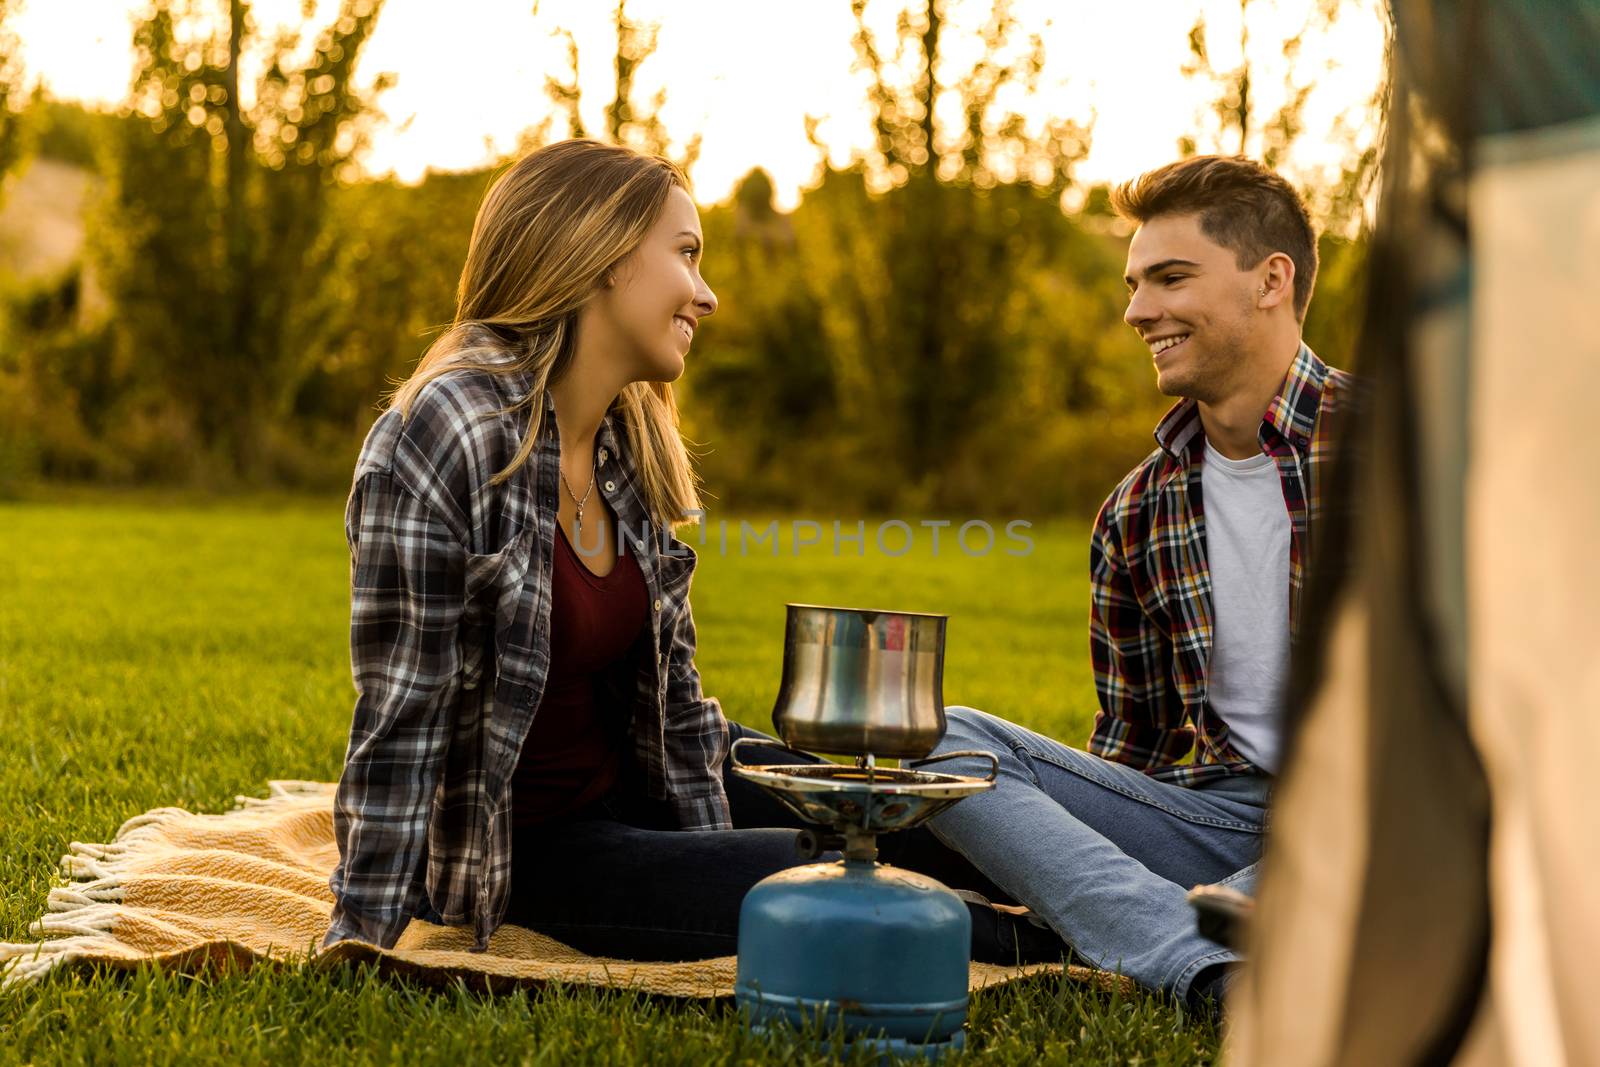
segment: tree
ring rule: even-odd
[[[1062,212],[1074,165],[1088,150],[1089,126],[1063,117],[1032,125],[1003,105],[1008,88],[1035,85],[1046,59],[1037,38],[1023,35],[1005,3],[995,3],[975,26],[947,21],[944,4],[896,8],[895,38],[872,33],[863,4],[855,6],[857,59],[867,73],[875,143],[842,168],[827,168],[791,213],[774,211],[770,179],[757,170],[742,180],[731,201],[704,212],[708,277],[724,306],[705,326],[683,408],[693,436],[714,446],[701,462],[711,489],[737,492],[737,507],[859,507],[876,512],[951,508],[1016,514],[1092,506],[1104,495],[1109,471],[1149,450],[1148,356],[1120,322],[1122,248],[1118,239],[1093,232]],[[976,59],[957,65],[943,57],[976,42]]]
[[[700,153],[701,135],[693,134],[678,153],[672,151],[669,137],[659,115],[666,101],[666,89],[659,90],[643,104],[635,99],[635,82],[638,70],[656,50],[660,25],[635,19],[627,13],[627,0],[617,0],[612,19],[615,34],[612,93],[604,111],[603,128],[590,130],[582,115],[582,94],[578,83],[579,51],[573,32],[558,26],[553,32],[567,42],[568,69],[562,77],[546,76],[546,93],[566,119],[570,136],[594,138],[674,160],[686,172],[692,168]],[[537,128],[530,141],[543,141],[548,135],[547,128]],[[538,15],[537,3],[532,12]]]
[[[289,411],[309,446],[307,459],[331,456],[340,460],[315,474],[348,482],[350,458],[340,449],[361,441],[370,425],[378,399],[409,373],[424,350],[429,335],[449,323],[454,314],[456,288],[478,205],[494,172],[487,168],[461,174],[431,173],[414,187],[389,179],[362,182],[334,190],[324,242],[331,256],[324,283],[309,294],[302,311],[308,325],[305,349],[311,361],[298,383]]]
[[[1283,80],[1285,99],[1276,112],[1263,122],[1256,113],[1260,105],[1255,95],[1255,61],[1251,54],[1250,21],[1251,8],[1261,6],[1253,0],[1239,0],[1238,40],[1239,64],[1219,71],[1212,61],[1211,30],[1202,11],[1187,34],[1191,58],[1182,69],[1184,75],[1192,80],[1210,83],[1215,95],[1197,116],[1197,126],[1211,126],[1214,151],[1244,155],[1255,152],[1267,167],[1276,167],[1301,129],[1304,107],[1315,86],[1315,79],[1296,79],[1293,63],[1313,26],[1325,30],[1335,16],[1339,0],[1318,0],[1299,30],[1281,42],[1281,55],[1290,63]],[[1201,138],[1187,134],[1178,141],[1181,156],[1196,154]]]
[[[4,179],[20,162],[25,153],[25,128],[19,103],[23,95],[23,80],[19,52],[19,43],[9,21],[21,7],[20,0],[0,0],[0,192],[3,192]]]
[[[1090,148],[1090,126],[1058,117],[1031,131],[1021,116],[999,105],[1005,85],[1035,87],[1046,58],[1037,35],[1017,49],[1018,25],[1007,0],[994,0],[980,35],[982,51],[974,65],[959,71],[941,53],[947,29],[944,2],[925,0],[900,10],[893,47],[885,46],[868,28],[865,0],[853,0],[858,64],[872,76],[868,91],[876,138],[847,172],[829,172],[803,205],[814,224],[797,228],[814,297],[825,307],[842,311],[822,320],[848,418],[878,430],[865,443],[878,462],[892,463],[895,479],[931,501],[944,493],[941,474],[974,434],[1014,399],[1025,350],[1018,337],[1018,318],[1034,313],[1025,279],[1055,263],[1069,227],[1059,205],[1074,166]],[[946,125],[938,117],[947,98],[962,122]]]
[[[850,0],[857,27],[853,40],[859,68],[872,75],[868,93],[873,114],[875,145],[862,159],[877,180],[897,186],[913,176],[932,171],[941,181],[985,187],[1017,179],[1059,193],[1071,182],[1071,170],[1088,153],[1092,125],[1057,116],[1031,132],[1025,119],[999,102],[1007,85],[1019,85],[1029,94],[1036,92],[1046,58],[1042,38],[1033,33],[1019,50],[1013,43],[1021,30],[1009,0],[992,0],[988,19],[978,32],[984,50],[969,69],[956,73],[940,52],[947,21],[944,0],[920,0],[899,12],[894,50],[887,52],[867,24],[867,0]],[[938,120],[939,103],[947,96],[955,101],[962,122],[947,126]],[[895,72],[910,70],[911,77],[898,77]]]
[[[1293,34],[1268,44],[1253,39],[1250,31],[1255,11],[1279,7],[1278,1],[1238,0],[1238,63],[1220,70],[1215,61],[1217,28],[1208,24],[1202,11],[1188,32],[1190,59],[1181,70],[1188,79],[1209,87],[1212,95],[1196,114],[1196,133],[1179,138],[1179,155],[1188,156],[1201,150],[1253,156],[1271,169],[1283,166],[1294,143],[1304,131],[1306,106],[1319,87],[1319,78],[1335,66],[1333,56],[1316,66],[1304,60],[1307,41],[1325,37],[1342,16],[1382,13],[1383,6],[1363,0],[1308,0],[1304,21]],[[1315,190],[1315,203],[1342,224],[1351,221],[1365,195],[1376,166],[1376,138],[1369,144],[1360,144],[1361,132],[1351,121],[1351,112],[1380,113],[1387,95],[1386,77],[1370,98],[1335,118],[1330,137],[1346,147],[1346,158],[1331,188]],[[1268,57],[1280,57],[1284,65],[1277,108],[1263,114],[1262,70]]]
[[[134,32],[133,110],[143,121],[122,126],[107,155],[108,194],[101,208],[96,251],[113,305],[115,340],[125,360],[145,366],[193,424],[201,444],[231,475],[261,476],[271,422],[283,412],[305,367],[306,298],[321,282],[331,250],[321,243],[330,192],[363,144],[376,97],[390,82],[386,75],[367,93],[353,85],[354,65],[374,26],[382,0],[342,0],[336,19],[318,33],[306,61],[294,61],[301,30],[260,40],[245,0],[158,0]],[[265,67],[248,107],[241,91],[240,66],[251,53],[261,54]]]

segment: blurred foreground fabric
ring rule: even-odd
[[[1373,394],[1344,472],[1354,519],[1319,546],[1321,605],[1288,708],[1294,736],[1265,854],[1249,967],[1233,992],[1226,1055],[1229,1064],[1600,1064],[1600,1017],[1591,1004],[1600,937],[1600,793],[1590,771],[1600,744],[1599,484],[1590,443],[1600,348],[1593,315],[1600,287],[1600,11],[1590,0],[1395,0],[1398,68],[1362,367]]]

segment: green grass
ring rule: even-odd
[[[27,940],[70,840],[108,841],[125,818],[156,806],[226,811],[236,794],[264,795],[267,778],[335,779],[341,766],[352,699],[346,644],[348,567],[337,500],[198,504],[169,499],[90,496],[65,504],[0,505],[0,940]],[[37,986],[0,994],[0,1063],[357,1062],[810,1063],[853,1062],[786,1037],[752,1038],[725,1004],[677,1003],[581,988],[550,988],[536,995],[482,996],[457,988],[441,992],[377,977],[367,969],[325,973],[288,965],[192,976],[58,974]],[[945,696],[1081,743],[1094,707],[1084,631],[1087,591],[1083,524],[1036,526],[1032,555],[967,557],[946,539],[934,559],[924,536],[906,557],[887,558],[868,540],[865,556],[833,555],[830,534],[798,554],[739,556],[736,523],[724,557],[713,526],[694,585],[702,676],[732,718],[767,729],[780,661],[785,600],[949,613]],[[1054,980],[1034,980],[976,996],[968,1036],[974,1052],[997,1062],[1207,1063],[1216,1056],[1217,1035],[1149,997],[1113,998]]]

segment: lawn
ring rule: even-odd
[[[0,825],[0,940],[26,940],[70,840],[108,841],[126,818],[156,806],[226,811],[236,794],[264,795],[268,778],[333,780],[340,771],[352,699],[346,644],[348,568],[339,501],[182,502],[142,496],[90,497],[67,504],[0,504]],[[292,965],[185,977],[144,971],[131,976],[59,974],[38,986],[0,994],[0,1063],[339,1062],[368,1063],[830,1063],[841,1059],[785,1037],[751,1038],[728,1004],[684,1004],[570,987],[500,997],[422,989],[359,970],[327,974]],[[693,587],[703,680],[731,717],[769,730],[787,600],[940,612],[950,615],[944,695],[1081,743],[1094,707],[1083,624],[1087,601],[1083,523],[1035,525],[1031,555],[1007,556],[1004,532],[987,556],[967,556],[945,533],[935,557],[924,528],[903,557],[880,553],[869,523],[864,556],[849,543],[835,556],[831,529],[795,554],[786,523],[781,555],[762,544],[741,555],[736,522],[724,554],[713,522]],[[1217,1035],[1149,998],[1113,998],[1052,980],[1035,980],[975,997],[969,1039],[972,1052],[994,1062],[1205,1063],[1215,1059]]]

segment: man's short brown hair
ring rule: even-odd
[[[1112,207],[1123,217],[1141,224],[1161,215],[1198,214],[1201,230],[1212,240],[1234,252],[1240,270],[1254,266],[1276,251],[1286,253],[1295,264],[1294,307],[1297,317],[1303,321],[1312,292],[1318,263],[1316,237],[1303,201],[1291,185],[1278,174],[1243,156],[1211,156],[1193,156],[1145,173],[1116,187],[1111,194]]]

